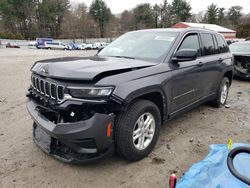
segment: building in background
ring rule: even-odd
[[[194,23],[188,22],[180,22],[172,26],[172,28],[185,28],[190,27],[203,28],[208,29],[221,33],[225,38],[226,39],[235,39],[236,37],[236,31],[217,25],[213,24]]]

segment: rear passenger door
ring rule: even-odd
[[[219,54],[220,64],[220,65],[223,69],[226,66],[231,65],[232,60],[232,56],[229,50],[228,44],[227,43],[222,35],[218,34],[215,35],[215,36],[217,43],[218,48],[217,49]]]
[[[200,33],[200,37],[202,49],[201,54],[202,54],[200,60],[200,70],[202,73],[200,79],[200,87],[199,96],[201,96],[201,99],[209,96],[215,93],[217,89],[217,84],[219,81],[222,69],[221,68],[221,64],[222,58],[218,53],[217,47],[217,43],[214,35],[210,33]]]

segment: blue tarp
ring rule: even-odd
[[[203,160],[193,165],[188,171],[177,183],[176,188],[250,188],[250,187],[239,180],[232,175],[228,169],[227,164],[227,157],[229,152],[226,144],[220,144],[218,145],[210,145],[210,151],[207,157]],[[238,154],[234,160],[234,165],[237,171],[246,177],[250,178],[250,154]],[[250,145],[240,144],[233,144],[233,148],[240,146],[250,146]]]

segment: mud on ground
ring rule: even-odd
[[[0,49],[0,149],[1,153],[0,158],[0,188],[19,187],[79,187],[83,188],[98,187],[106,188],[115,187],[134,187],[138,188],[155,187],[168,187],[168,177],[174,171],[179,178],[192,164],[202,159],[207,155],[210,144],[222,143],[226,143],[230,137],[235,142],[250,143],[250,82],[244,81],[234,80],[230,92],[228,102],[231,108],[224,108],[216,109],[207,105],[203,105],[165,124],[162,128],[159,140],[154,150],[148,157],[141,161],[133,163],[130,163],[116,156],[97,164],[81,166],[75,166],[64,164],[43,153],[32,141],[32,122],[25,108],[25,94],[30,82],[30,68],[34,61],[47,58],[70,56],[86,56],[94,54],[94,52],[76,51],[54,51],[30,49]]]

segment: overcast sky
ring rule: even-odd
[[[188,0],[190,3],[192,7],[192,11],[193,13],[197,13],[201,11],[205,11],[208,5],[212,3],[216,4],[220,7],[228,8],[232,6],[239,5],[243,7],[243,12],[246,13],[250,13],[250,0]],[[120,13],[124,10],[129,10],[133,8],[138,4],[143,3],[158,4],[162,3],[164,1],[162,0],[104,0],[111,9],[112,13],[116,14]],[[93,0],[70,0],[73,2],[83,2],[89,7],[92,1]],[[173,0],[168,0],[169,3]]]

